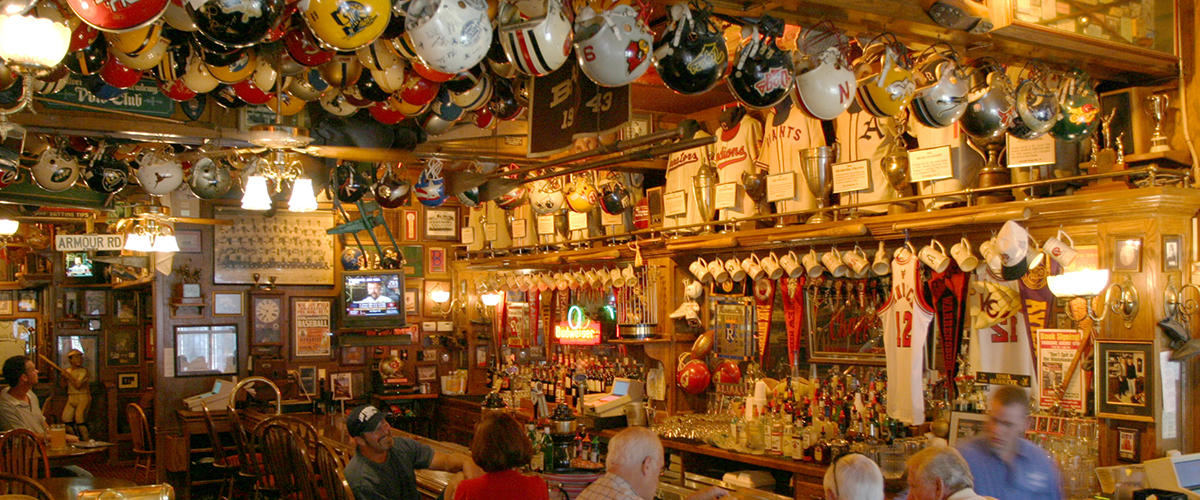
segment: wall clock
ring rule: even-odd
[[[276,292],[252,292],[250,297],[251,339],[253,345],[281,345],[285,328],[284,323],[285,319],[284,294]]]

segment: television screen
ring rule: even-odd
[[[69,252],[65,254],[65,276],[68,278],[88,278],[94,276],[94,271],[93,262],[87,252]]]
[[[402,313],[404,279],[401,273],[391,271],[381,273],[377,272],[352,274],[348,273],[344,275],[343,286],[343,295],[346,318],[365,317],[396,317]]]

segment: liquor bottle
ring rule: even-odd
[[[788,412],[782,412],[778,417],[782,424],[780,439],[781,439],[781,445],[780,454],[784,457],[789,458],[793,456],[794,442],[793,436],[794,428],[792,417]]]
[[[532,424],[527,424],[527,429],[534,451],[530,465],[530,469],[535,472],[540,472],[544,471],[545,457],[541,441],[541,433],[537,431],[536,427]]]
[[[819,439],[816,445],[814,445],[813,458],[817,464],[826,466],[831,463],[830,451],[830,445],[825,432],[822,428]]]
[[[792,447],[790,456],[793,460],[800,461],[804,459],[804,453],[805,449],[804,442],[804,427],[802,418],[798,416],[794,416],[791,434]]]
[[[748,446],[752,454],[761,454],[765,452],[765,436],[764,419],[758,413],[757,406],[753,411],[752,419],[748,424]]]
[[[772,400],[772,409],[770,413],[771,416],[766,423],[770,425],[769,442],[769,447],[768,452],[773,455],[778,455],[782,454],[782,440],[783,424],[778,412],[778,408]]]
[[[545,427],[542,431],[540,441],[539,441],[543,457],[543,466],[545,471],[553,470],[556,462],[554,456],[555,448],[550,435],[550,427]]]

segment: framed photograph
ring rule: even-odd
[[[251,292],[249,304],[250,311],[251,344],[256,346],[265,345],[282,345],[282,333],[285,329],[284,324],[286,312],[284,304],[284,294],[277,292],[264,293],[256,292]]]
[[[1179,271],[1182,269],[1183,251],[1183,235],[1164,235],[1162,250],[1163,254],[1162,261],[1162,271],[1167,272]]]
[[[140,298],[136,292],[122,291],[114,292],[114,308],[113,323],[119,325],[127,325],[138,324],[140,321],[140,313],[139,309],[141,304]]]
[[[1140,431],[1134,428],[1118,427],[1118,457],[1121,461],[1130,462],[1140,462]]]
[[[951,415],[949,439],[950,446],[955,446],[958,441],[962,439],[970,439],[977,435],[983,435],[985,432],[985,427],[988,417],[986,414],[954,411]]]
[[[403,213],[404,240],[408,241],[417,241],[419,238],[419,211],[406,209]]]
[[[424,247],[417,245],[407,245],[401,247],[401,253],[404,260],[403,269],[407,278],[420,278],[424,277],[425,271],[425,252]]]
[[[213,291],[213,316],[244,316],[242,292]]]
[[[148,361],[153,361],[157,359],[156,346],[156,331],[153,324],[150,323],[143,326],[144,330],[143,337],[145,340],[144,355],[144,359]]]
[[[1112,270],[1121,272],[1141,272],[1142,242],[1141,238],[1135,237],[1128,238],[1117,238],[1115,242],[1113,257],[1113,263]]]
[[[475,349],[475,366],[478,368],[486,368],[488,365],[488,347],[485,345],[478,345]]]
[[[427,268],[429,274],[446,274],[447,270],[447,258],[446,248],[442,247],[428,247],[428,255],[426,261]]]
[[[101,316],[105,314],[105,291],[101,290],[86,290],[84,293],[84,316]]]
[[[299,369],[299,377],[301,381],[301,388],[302,392],[316,398],[320,395],[317,391],[317,366],[301,366]]]
[[[139,373],[120,373],[118,376],[118,389],[125,390],[135,390],[139,388]]]
[[[277,285],[334,285],[334,267],[337,260],[334,254],[335,236],[326,233],[326,229],[336,225],[331,211],[300,213],[281,211],[271,218],[264,218],[259,212],[230,207],[216,207],[214,211],[214,218],[232,221],[232,226],[215,226],[211,245],[213,256],[213,284],[253,284],[255,274],[264,282],[273,277]]]
[[[418,381],[432,381],[437,380],[437,365],[421,365],[417,367],[417,377]]]
[[[347,346],[341,348],[341,365],[345,366],[362,365],[366,363],[366,346]]]
[[[404,296],[405,308],[407,314],[420,315],[421,297],[421,288],[406,288]]]
[[[430,208],[426,207],[423,230],[425,240],[453,241],[459,241],[459,210],[454,207],[448,207]]]
[[[0,315],[11,315],[14,311],[14,294],[12,290],[6,290],[4,291],[0,291]]]
[[[39,309],[38,290],[19,290],[17,293],[17,312],[38,312]]]
[[[348,400],[353,399],[354,395],[352,376],[351,372],[330,373],[330,388],[333,396],[333,400]]]
[[[193,254],[202,252],[202,232],[199,230],[177,230],[175,233],[178,245],[180,249],[178,253],[186,253]]]
[[[331,329],[334,298],[291,298],[291,305],[292,337],[294,357],[299,358],[331,357]]]
[[[1154,417],[1153,396],[1153,343],[1148,341],[1097,340],[1095,347],[1096,359],[1098,364],[1096,372],[1098,380],[1097,417],[1152,422]]]
[[[106,331],[107,337],[106,341],[107,357],[107,366],[138,366],[141,361],[140,349],[141,345],[140,335],[141,327],[126,328],[111,328]]]
[[[1039,433],[1044,433],[1048,432],[1049,428],[1049,417],[1045,416],[1038,416],[1035,431]]]
[[[1048,432],[1054,434],[1060,434],[1062,430],[1062,418],[1050,416],[1052,417],[1049,417]]]

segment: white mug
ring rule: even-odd
[[[593,268],[588,270],[585,274],[590,285],[594,288],[600,288],[603,284],[603,280],[599,273],[595,270],[597,269]]]
[[[554,284],[553,279],[548,273],[543,273],[538,276],[537,282],[537,288],[541,291],[545,291],[554,288]]]
[[[612,275],[609,269],[602,269],[597,271],[597,276],[600,278],[602,286],[607,287],[612,285]]]
[[[881,276],[890,274],[891,264],[883,242],[881,241],[872,263],[872,271],[876,274]]]
[[[821,262],[830,273],[835,277],[842,277],[846,275],[847,269],[846,264],[842,261],[840,251],[839,253],[834,246],[830,251],[824,253],[821,257]]]
[[[1002,257],[999,251],[994,237],[982,243],[980,247],[980,252],[983,257],[986,264],[992,272],[997,273],[1002,270]]]
[[[614,267],[609,271],[611,286],[618,288],[625,286],[625,279],[620,269]]]
[[[689,270],[697,280],[703,284],[706,284],[712,281],[713,277],[712,273],[708,270],[708,262],[701,257],[698,257],[696,261],[692,262],[689,266]]]
[[[742,260],[741,264],[748,278],[753,281],[756,281],[762,278],[765,274],[764,270],[762,267],[760,259],[756,255],[752,254],[750,256]]]
[[[787,254],[779,258],[780,266],[788,277],[796,278],[802,275],[805,270],[801,264],[800,259],[794,251],[789,250]]]
[[[760,264],[768,279],[775,280],[780,278],[784,275],[784,270],[780,266],[778,258],[774,252],[770,252],[768,256],[760,260]]]
[[[1074,244],[1072,239],[1060,228],[1056,236],[1048,238],[1043,245],[1042,248],[1045,253],[1065,268],[1071,264],[1078,255],[1078,251],[1073,248]]]
[[[712,279],[718,283],[723,283],[731,278],[730,277],[729,273],[726,269],[723,261],[718,257],[714,257],[714,259],[708,263],[708,268],[712,275]]]
[[[821,264],[820,259],[814,249],[811,249],[802,259],[802,263],[807,270],[808,278],[817,278],[825,271]]]
[[[742,268],[741,262],[735,257],[725,260],[725,267],[729,274],[730,278],[735,282],[740,282],[744,280],[747,275],[746,271]]]
[[[906,241],[902,246],[897,249],[894,253],[895,258],[903,260],[911,257],[916,256],[917,252],[915,248],[911,243]]]
[[[972,253],[970,242],[964,237],[961,238],[960,242],[952,246],[950,250],[950,254],[958,264],[961,270],[965,272],[973,272],[979,264],[979,260]]]
[[[621,273],[624,279],[624,286],[633,286],[637,283],[638,279],[637,275],[632,264],[628,264]]]
[[[868,269],[870,262],[865,253],[857,244],[854,249],[843,254],[842,260],[850,269],[854,273],[855,277],[862,277]]]
[[[691,280],[686,280],[687,282],[684,288],[685,294],[686,297],[692,300],[697,300],[702,295],[703,287],[699,281]]]
[[[506,274],[504,281],[507,286],[509,290],[515,290],[518,285],[516,279],[516,274]]]
[[[950,259],[946,256],[944,246],[937,240],[933,239],[930,243],[922,248],[918,254],[918,257],[920,261],[937,273],[945,272],[949,265]]]

